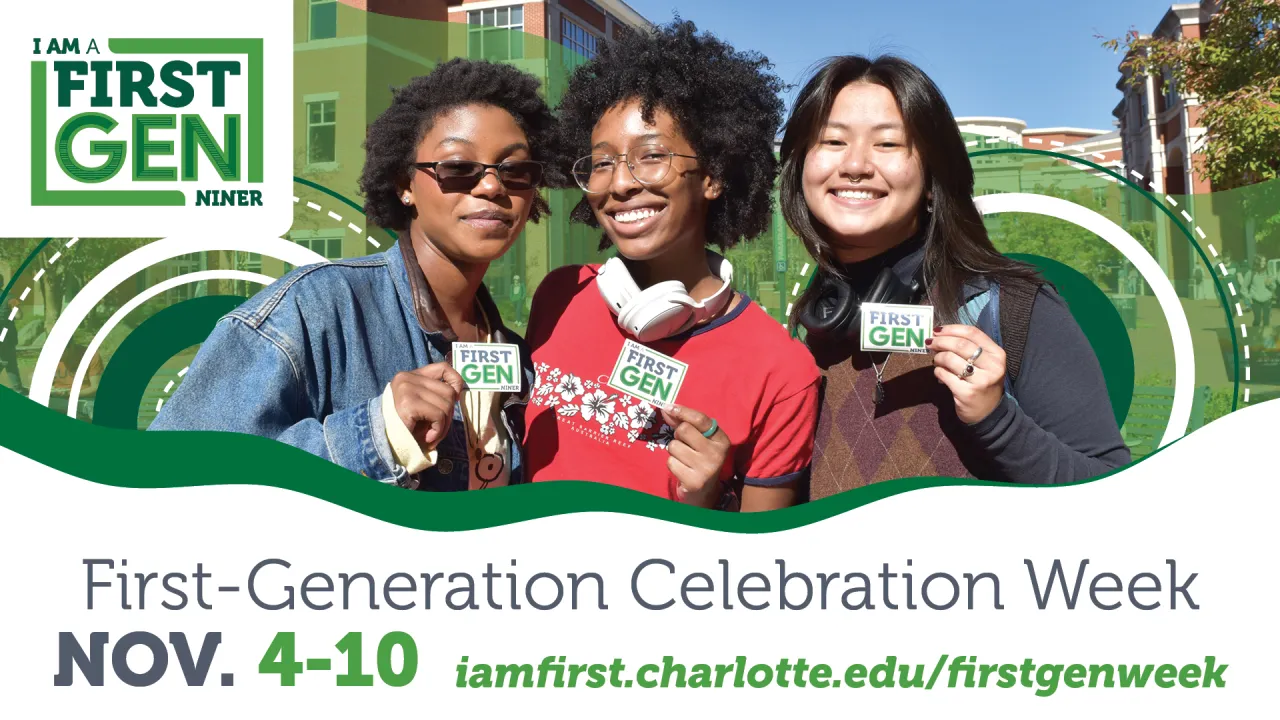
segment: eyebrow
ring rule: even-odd
[[[523,142],[516,142],[518,143],[513,143],[505,147],[500,151],[499,155],[505,157],[519,150],[523,150],[527,152],[531,152],[530,146]]]
[[[647,144],[653,141],[661,139],[661,134],[657,133],[650,133],[639,137],[635,140],[640,144]],[[604,147],[608,147],[611,144],[607,141],[602,141],[592,146],[592,150],[600,149]]]
[[[904,129],[904,124],[897,122],[885,122],[874,125],[871,130],[884,130],[888,129],[895,130],[899,130]],[[828,122],[824,124],[823,129],[830,128],[848,131],[852,128],[846,124],[838,122]]]
[[[467,138],[456,136],[450,136],[441,140],[436,147],[438,147],[452,143],[462,144],[474,146],[476,144]]]
[[[474,147],[475,143],[467,138],[456,136],[450,136],[443,139],[437,144],[436,148],[449,144],[462,144]],[[516,142],[504,147],[499,153],[500,156],[505,157],[519,150],[531,151],[527,143],[521,142]]]

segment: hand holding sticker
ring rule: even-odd
[[[717,422],[699,411],[679,406],[673,406],[660,410],[667,424],[676,429],[668,446],[668,468],[678,485],[675,500],[707,508],[716,506],[721,497],[720,476],[731,447],[730,439]]]
[[[453,421],[455,404],[464,391],[463,378],[445,361],[411,371],[398,373],[390,383],[396,411],[401,420],[414,436],[424,453],[430,453],[447,434]]]
[[[938,380],[946,385],[953,395],[957,415],[965,424],[973,425],[988,417],[1000,403],[1004,393],[1004,381],[1006,370],[1006,357],[1004,351],[980,329],[966,325],[947,325],[934,328],[933,337],[926,342],[933,354],[934,373]]]

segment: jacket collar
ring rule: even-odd
[[[397,270],[397,286],[404,282],[408,287],[399,287],[405,312],[415,316],[420,327],[440,350],[442,354],[448,355],[453,342],[458,340],[433,293],[418,262],[416,253],[406,232],[397,239],[397,245],[386,252],[392,266]],[[521,364],[525,375],[522,393],[509,393],[503,405],[503,412],[515,405],[527,405],[535,372],[528,346],[522,338],[508,329],[502,321],[499,311],[485,285],[481,284],[477,292],[477,298],[492,325],[492,341],[499,343],[515,344],[520,347]]]
[[[397,243],[409,284],[409,299],[420,327],[425,333],[441,335],[448,343],[458,340],[422,271],[414,247],[407,233],[401,233]],[[498,310],[486,286],[482,283],[477,290],[477,298],[487,318],[493,325],[491,330],[493,341],[500,343],[513,343],[518,341],[503,323]]]

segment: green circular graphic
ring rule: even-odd
[[[1058,261],[1035,255],[1009,254],[1011,258],[1033,265],[1040,271],[1045,280],[1052,284],[1068,306],[1073,316],[1089,341],[1097,357],[1103,373],[1117,426],[1124,426],[1132,402],[1135,383],[1135,364],[1132,344],[1120,313],[1105,293],[1086,276],[1073,268]]]
[[[137,429],[139,408],[150,380],[171,357],[184,350],[205,341],[220,318],[243,303],[247,298],[229,295],[193,298],[163,309],[142,323],[127,336],[111,358],[102,375],[93,415],[93,424],[120,429]]]

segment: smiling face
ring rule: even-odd
[[[807,207],[823,228],[823,234],[841,262],[854,262],[874,256],[902,242],[916,232],[921,208],[925,200],[925,174],[922,160],[913,147],[895,97],[886,87],[868,83],[854,83],[842,89],[835,99],[829,116],[806,155],[803,173],[803,189]]]
[[[401,200],[409,199],[416,211],[413,228],[432,247],[455,263],[466,264],[489,263],[503,255],[517,238],[529,216],[535,190],[510,190],[497,179],[496,169],[488,169],[476,183],[438,178],[432,170],[411,169],[410,185],[401,191]],[[435,162],[449,160],[465,160],[489,163],[531,160],[527,137],[510,113],[499,108],[482,105],[465,105],[441,113],[416,148],[415,162]]]
[[[618,155],[628,153],[627,159],[639,164],[643,158],[631,156],[634,149],[657,144],[678,155],[670,159],[670,167],[659,181],[646,186],[636,180],[624,161],[617,162],[607,191],[586,195],[597,220],[622,255],[630,260],[646,261],[687,243],[694,243],[700,248],[705,244],[705,228],[708,206],[720,194],[719,186],[698,170],[698,160],[680,156],[697,154],[670,114],[661,108],[655,111],[652,124],[645,123],[639,101],[628,101],[610,108],[595,125],[592,134],[592,154]]]

